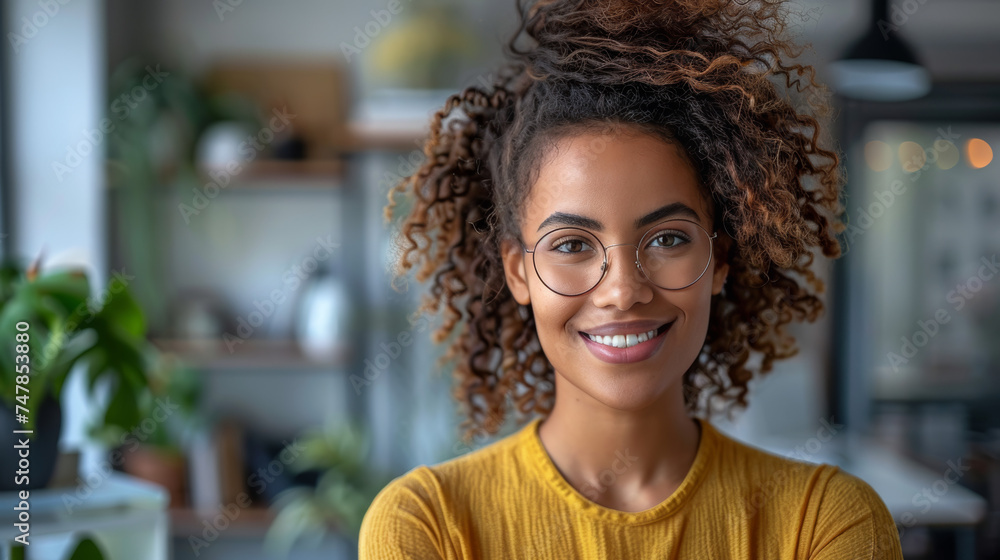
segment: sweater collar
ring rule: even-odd
[[[691,467],[679,487],[664,501],[648,509],[636,512],[629,512],[608,508],[592,501],[575,489],[561,474],[546,451],[538,434],[538,429],[543,417],[537,417],[522,428],[519,435],[523,458],[531,471],[539,475],[571,508],[584,514],[609,522],[625,525],[639,525],[653,522],[675,513],[687,502],[705,477],[718,443],[719,434],[712,424],[700,418],[695,418],[701,428],[701,435],[697,452]]]

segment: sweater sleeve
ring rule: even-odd
[[[826,484],[818,511],[813,551],[809,556],[810,560],[903,560],[898,532],[891,514],[881,498],[868,483],[857,477],[838,469]]]
[[[431,495],[420,482],[420,472],[424,467],[418,468],[391,481],[374,498],[363,519],[359,536],[359,560],[442,560],[445,556],[442,546],[442,534],[435,517],[435,508],[431,501]]]

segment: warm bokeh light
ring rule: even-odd
[[[867,165],[874,171],[879,172],[887,170],[892,165],[892,152],[891,147],[886,143],[878,140],[868,142],[865,146],[864,155]]]
[[[979,169],[986,167],[991,161],[993,157],[993,153],[989,144],[984,140],[977,138],[972,138],[966,144],[966,155],[968,163],[972,168]]]
[[[916,142],[910,141],[906,141],[900,145],[898,154],[903,170],[909,173],[915,172],[923,168],[926,162],[926,155],[922,146]]]
[[[950,169],[956,165],[960,158],[960,153],[956,145],[946,140],[940,139],[935,142],[934,147],[937,155],[936,162],[937,166],[943,170]]]

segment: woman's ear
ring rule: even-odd
[[[501,242],[501,253],[507,285],[517,302],[522,305],[530,305],[530,297],[525,274],[526,269],[525,264],[525,253],[519,243],[513,240],[505,240]]]
[[[714,265],[713,270],[713,279],[712,294],[716,295],[720,293],[727,278],[729,270],[728,256],[732,241],[730,237],[723,232],[720,235],[715,245],[713,260]]]

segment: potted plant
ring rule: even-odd
[[[365,462],[369,442],[361,429],[352,424],[330,422],[327,426],[309,430],[300,438],[301,454],[289,467],[294,472],[314,471],[319,474],[316,487],[294,486],[278,494],[272,507],[278,512],[265,537],[269,551],[285,558],[297,541],[306,541],[315,545],[328,533],[335,532],[347,537],[356,543],[362,520],[372,500],[392,478],[380,473],[373,473]]]
[[[79,269],[41,270],[41,256],[25,269],[18,260],[8,260],[0,264],[0,337],[6,339],[0,345],[0,446],[10,450],[16,444],[14,430],[30,430],[31,473],[27,483],[14,486],[17,456],[13,453],[0,453],[0,491],[41,488],[48,484],[56,461],[62,419],[60,399],[65,380],[76,364],[85,364],[88,390],[93,395],[99,382],[110,383],[111,397],[102,406],[100,421],[89,428],[92,435],[108,429],[128,431],[140,421],[141,411],[150,401],[147,373],[150,359],[144,316],[129,292],[126,282],[114,278],[100,295],[101,305],[91,298],[91,285],[85,272]]]
[[[78,539],[67,560],[105,560],[106,556],[103,548],[99,545],[92,534],[84,532]],[[14,544],[10,552],[10,558],[15,559],[23,559],[25,556],[25,545]]]
[[[122,470],[132,475],[162,485],[170,495],[169,508],[186,507],[188,500],[188,474],[185,446],[190,435],[205,424],[205,420],[197,413],[202,389],[201,379],[196,370],[185,364],[175,354],[155,352],[156,357],[148,374],[150,403],[143,407],[143,420],[125,433],[118,426],[106,425],[93,434],[97,439],[120,452]]]
[[[88,535],[81,538],[77,541],[69,560],[105,560],[106,556],[103,550],[92,537]]]

